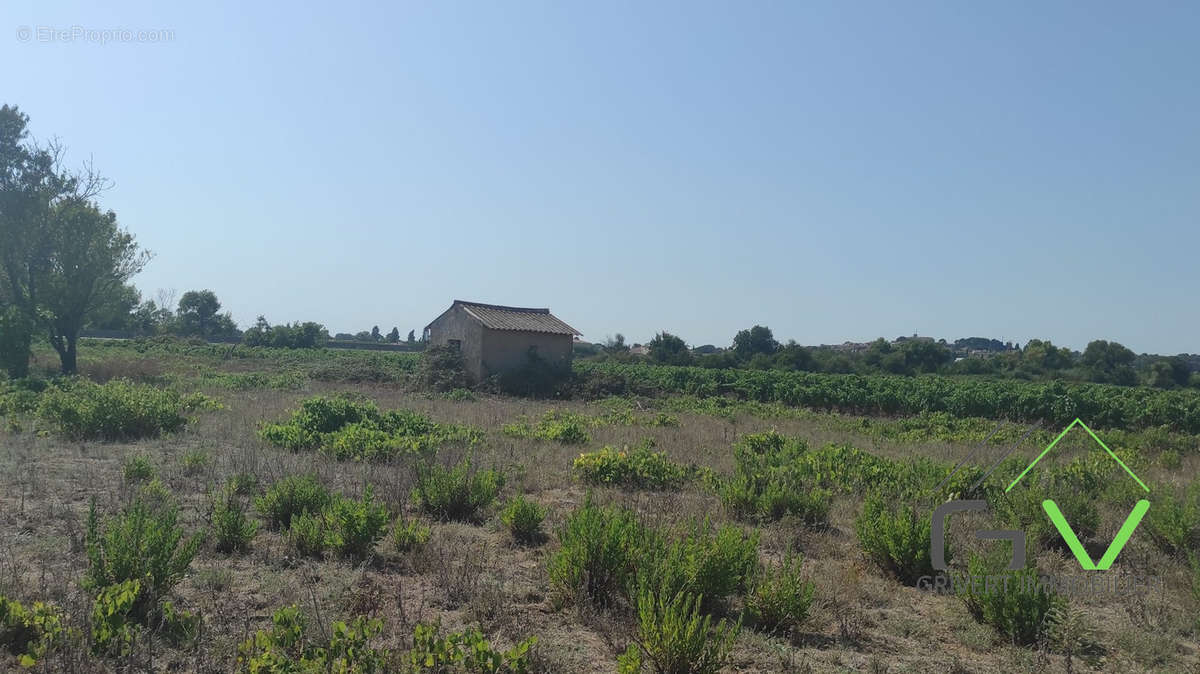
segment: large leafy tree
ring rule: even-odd
[[[177,307],[175,325],[179,334],[210,339],[224,339],[238,336],[238,329],[229,313],[219,314],[222,305],[212,290],[187,291],[180,299]]]
[[[1137,383],[1137,378],[1132,366],[1136,356],[1131,350],[1117,342],[1111,342],[1104,340],[1094,340],[1088,344],[1082,355],[1081,360],[1082,365],[1089,370],[1090,377],[1093,381],[1129,385]]]
[[[766,326],[756,325],[751,328],[738,331],[733,340],[733,349],[740,359],[746,360],[758,354],[772,355],[780,348],[780,344],[774,339],[772,331]]]
[[[133,236],[119,226],[114,212],[102,210],[94,199],[108,183],[88,165],[78,172],[63,170],[58,146],[39,147],[27,139],[28,117],[14,107],[4,106],[0,108],[0,285],[7,302],[24,315],[30,324],[44,331],[60,358],[63,374],[75,374],[77,335],[90,316],[124,290],[126,282],[146,265],[150,255],[139,248]]]
[[[664,331],[659,333],[648,343],[649,355],[651,360],[658,363],[674,365],[690,365],[692,361],[691,353],[683,339],[670,333]]]

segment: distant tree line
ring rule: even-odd
[[[681,337],[662,330],[641,349],[627,345],[621,333],[589,348],[576,350],[579,357],[621,361],[644,360],[655,364],[696,366],[719,369],[766,369],[837,373],[914,375],[938,373],[1022,379],[1057,379],[1126,385],[1146,385],[1166,389],[1200,385],[1200,356],[1171,356],[1137,355],[1116,341],[1094,340],[1081,353],[1053,345],[1050,341],[1034,339],[1023,345],[980,337],[960,339],[952,343],[913,336],[889,341],[881,337],[863,347],[804,347],[793,341],[778,343],[769,327],[758,325],[736,332],[729,348],[722,349],[709,345],[691,349]]]

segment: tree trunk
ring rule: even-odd
[[[77,336],[73,335],[66,336],[67,345],[65,351],[60,354],[63,375],[74,375],[77,371]]]

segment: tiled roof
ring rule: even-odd
[[[498,330],[537,332],[556,334],[577,335],[582,334],[550,313],[549,308],[525,308],[494,305],[455,300],[454,304],[460,306],[470,314],[482,322],[485,327]]]

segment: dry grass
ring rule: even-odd
[[[274,608],[294,603],[326,621],[362,613],[385,618],[385,644],[403,649],[416,621],[438,620],[449,630],[478,624],[495,644],[507,647],[534,633],[539,637],[534,663],[544,672],[611,672],[631,629],[623,617],[591,613],[585,608],[552,609],[545,566],[556,543],[553,534],[586,493],[571,477],[571,461],[579,452],[605,445],[632,446],[648,436],[674,461],[732,471],[730,444],[740,434],[770,429],[807,438],[812,446],[844,441],[885,456],[926,455],[949,461],[963,457],[972,447],[938,443],[902,446],[838,432],[812,420],[737,418],[732,422],[709,416],[682,415],[680,427],[597,426],[585,447],[506,437],[499,428],[521,416],[536,417],[553,408],[597,414],[598,408],[577,402],[549,403],[490,397],[464,402],[430,399],[388,387],[311,384],[305,391],[211,391],[227,409],[206,414],[177,436],[131,443],[99,444],[0,430],[0,594],[61,604],[79,627],[85,624],[90,600],[78,586],[85,569],[83,522],[91,499],[110,512],[132,497],[120,470],[126,455],[148,454],[163,482],[183,502],[181,521],[188,530],[202,528],[211,492],[238,473],[254,474],[263,486],[290,474],[312,472],[331,487],[356,496],[369,484],[393,513],[411,512],[412,462],[406,458],[382,466],[333,462],[315,453],[294,454],[267,446],[256,435],[261,423],[281,419],[303,396],[345,390],[366,394],[385,409],[408,407],[442,421],[484,428],[488,439],[474,451],[476,463],[508,473],[504,495],[521,492],[550,509],[543,529],[551,534],[545,545],[517,546],[493,517],[483,525],[435,524],[429,545],[408,553],[396,553],[386,538],[366,562],[296,559],[281,533],[261,529],[246,556],[226,556],[204,547],[176,592],[179,605],[205,615],[204,634],[195,650],[175,650],[160,644],[144,644],[131,660],[139,669],[220,672],[231,670],[237,643],[266,625]],[[815,613],[800,633],[767,637],[744,629],[733,655],[733,669],[749,672],[818,672],[825,671],[924,672],[1064,671],[1062,656],[1008,645],[992,628],[975,623],[956,598],[932,596],[883,577],[863,559],[852,527],[861,499],[837,497],[828,529],[815,531],[783,521],[763,528],[761,551],[765,559],[779,559],[789,548],[801,551],[817,585]],[[1080,601],[1108,650],[1087,667],[1099,671],[1198,671],[1197,606],[1190,596],[1190,579],[1182,563],[1167,560],[1142,537],[1134,536],[1119,564],[1165,576],[1166,592],[1140,601]],[[652,523],[665,525],[708,516],[726,522],[718,500],[697,487],[670,494],[597,490],[596,499],[631,506]],[[48,670],[117,671],[119,663],[70,652],[47,664]],[[1196,469],[1198,457],[1187,457],[1181,470],[1150,466],[1142,477],[1159,482],[1176,482]],[[209,458],[204,468],[187,471],[182,457],[198,450]],[[1045,569],[1072,564],[1059,553],[1044,553],[1038,563]],[[163,372],[144,363],[124,363],[148,378]],[[115,376],[112,364],[96,364],[92,370],[100,377]],[[463,449],[440,458],[453,463]]]

